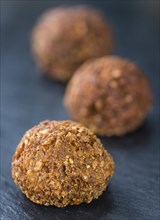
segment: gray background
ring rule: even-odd
[[[77,220],[81,219],[88,220],[93,219],[126,220],[130,219],[137,220],[159,220],[159,152],[158,148],[159,142],[158,130],[159,126],[158,120],[159,118],[158,111],[159,105],[158,101],[159,91],[159,72],[160,68],[159,61],[159,28],[158,20],[159,16],[158,1],[154,0],[152,1],[42,1],[1,1],[2,6],[1,9],[1,179],[1,209],[0,211],[1,219],[28,220],[49,220],[53,219],[58,220],[73,219]],[[144,71],[150,79],[154,95],[154,108],[142,127],[135,132],[123,137],[100,138],[109,151],[113,156],[117,166],[116,172],[108,188],[100,198],[88,205],[84,204],[77,206],[71,206],[61,209],[54,207],[46,207],[34,204],[25,197],[19,190],[13,182],[11,176],[11,158],[20,139],[26,130],[43,120],[48,119],[54,119],[61,120],[70,118],[63,106],[62,102],[65,89],[65,85],[58,82],[51,81],[45,77],[42,77],[35,65],[31,54],[30,45],[30,36],[32,28],[37,18],[45,9],[59,5],[65,4],[86,4],[91,5],[102,10],[112,25],[117,39],[117,49],[115,53],[136,62]]]

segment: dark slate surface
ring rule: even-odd
[[[97,200],[88,205],[84,204],[73,207],[68,207],[61,209],[54,207],[46,207],[34,204],[25,197],[19,190],[13,182],[11,176],[11,158],[20,139],[26,130],[41,121],[47,119],[56,119],[60,120],[70,118],[63,106],[62,102],[65,89],[65,85],[57,82],[52,82],[40,75],[33,61],[30,50],[30,42],[29,38],[32,27],[37,17],[47,8],[65,3],[68,4],[75,4],[75,1],[71,2],[67,1],[38,1],[2,1],[1,16],[1,129],[1,207],[0,214],[2,220],[70,220],[93,220],[97,219],[118,220],[159,220],[159,213],[158,209],[159,205],[159,155],[158,146],[159,142],[158,129],[158,104],[159,82],[158,78],[159,74],[159,49],[158,51],[159,37],[158,19],[159,15],[158,6],[158,1],[154,0],[146,1],[95,1],[87,1],[92,5],[103,10],[112,24],[117,36],[117,43],[118,49],[115,53],[131,59],[139,64],[150,78],[155,98],[154,107],[152,112],[142,127],[134,133],[118,138],[102,138],[102,141],[114,158],[117,166],[116,173],[110,183],[109,187],[103,195]],[[84,0],[78,3],[85,3]]]

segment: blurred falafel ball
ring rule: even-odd
[[[80,122],[97,134],[103,136],[123,135],[136,129],[141,125],[152,107],[152,94],[149,82],[140,68],[135,64],[130,61],[114,56],[107,56],[105,57],[99,58],[92,61],[88,61],[78,69],[70,81],[67,87],[64,100],[64,104],[74,119]]]
[[[32,35],[32,47],[33,53],[40,69],[51,77],[57,80],[61,81],[65,81],[69,80],[76,69],[83,63],[90,58],[94,58],[110,54],[112,53],[114,47],[114,43],[112,31],[109,25],[105,20],[105,18],[100,11],[84,6],[77,6],[73,7],[59,7],[49,10],[42,15],[35,26]]]
[[[12,166],[12,176],[15,182],[20,188],[23,193],[32,201],[36,203],[48,206],[49,205],[54,205],[58,207],[64,207],[68,205],[77,205],[83,202],[89,203],[94,199],[98,198],[107,187],[109,179],[113,176],[115,168],[115,164],[111,156],[103,146],[100,141],[91,131],[80,124],[72,121],[45,121],[27,131],[20,142],[13,157]]]

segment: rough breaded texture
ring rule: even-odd
[[[98,11],[94,9],[87,7],[83,7],[77,6],[75,7],[60,7],[52,9],[46,12],[38,21],[33,31],[32,38],[32,46],[33,52],[38,63],[42,71],[46,73],[55,79],[62,81],[69,80],[75,70],[85,61],[91,58],[99,57],[105,55],[110,54],[113,49],[113,39],[112,32],[108,24],[102,14]]]
[[[99,135],[104,135],[108,136],[117,135],[123,135],[136,129],[141,125],[149,112],[152,104],[152,93],[148,81],[142,71],[133,62],[113,56],[107,56],[105,57],[96,59],[92,61],[88,62],[78,69],[69,83],[66,92],[64,100],[65,105],[71,114],[73,118],[80,122],[87,127]]]
[[[29,199],[36,203],[46,205],[54,205],[59,207],[63,207],[67,205],[76,205],[84,202],[88,203],[99,197],[106,188],[109,180],[114,174],[115,166],[113,159],[103,146],[98,138],[89,130],[78,123],[70,121],[45,121],[26,132],[19,144],[13,157],[12,168],[12,175],[15,182]]]

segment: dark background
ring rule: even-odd
[[[67,219],[80,220],[104,219],[113,220],[159,220],[159,206],[160,202],[159,197],[159,138],[158,134],[159,122],[159,105],[158,101],[159,89],[160,59],[158,46],[160,37],[158,20],[159,18],[159,0],[136,1],[38,1],[1,1],[1,112],[1,207],[0,214],[2,220],[42,220],[63,220]],[[37,205],[28,200],[19,190],[13,182],[11,176],[11,158],[15,150],[17,145],[25,131],[41,121],[47,119],[61,120],[70,118],[63,106],[62,102],[65,89],[65,85],[57,82],[51,81],[40,75],[36,67],[31,54],[30,45],[30,34],[33,26],[38,16],[47,8],[67,4],[72,5],[75,4],[86,4],[91,5],[102,10],[112,25],[117,39],[117,49],[115,53],[136,62],[145,72],[151,81],[154,97],[154,108],[142,127],[135,132],[123,137],[107,138],[100,138],[109,151],[113,156],[117,166],[116,172],[110,183],[108,188],[101,197],[90,204],[82,204],[78,206],[69,206],[65,208],[48,207]]]

